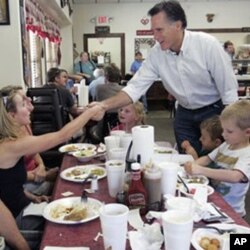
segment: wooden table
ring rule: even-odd
[[[75,225],[68,225],[58,224],[47,221],[46,223],[44,232],[40,248],[40,250],[43,250],[45,246],[62,246],[66,247],[75,246],[83,246],[90,247],[91,250],[97,250],[104,249],[103,242],[101,236],[97,242],[93,240],[96,236],[98,232],[101,232],[100,222],[99,219],[95,219],[86,223]],[[58,176],[55,186],[53,196],[53,200],[63,198],[62,193],[68,191],[74,192],[74,196],[80,196],[83,189],[84,188],[88,188],[89,182],[83,188],[82,184],[66,181],[59,177]],[[248,223],[241,218],[224,200],[219,194],[216,192],[209,197],[209,201],[214,202],[218,206],[225,212],[234,220],[236,224],[249,227]],[[106,178],[99,180],[99,190],[95,193],[88,196],[97,199],[106,203],[112,203],[116,200],[108,195],[107,184],[107,179]],[[78,162],[75,158],[69,155],[65,155],[62,162],[61,171],[67,168],[77,165],[83,165]],[[131,249],[128,242],[127,244],[127,250]],[[93,160],[90,164],[95,163]]]

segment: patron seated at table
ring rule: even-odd
[[[102,68],[97,68],[94,72],[95,79],[90,83],[89,88],[89,94],[93,101],[96,100],[96,90],[97,86],[104,84],[105,84],[105,76],[104,69]]]
[[[132,128],[135,126],[142,125],[146,124],[146,117],[143,105],[141,102],[137,101],[136,103],[130,104],[119,109],[118,112],[119,125],[118,125],[111,130],[123,130],[127,133],[132,133]]]
[[[124,87],[119,84],[121,79],[121,73],[119,68],[113,63],[112,64],[105,66],[104,69],[105,80],[105,84],[98,85],[96,88],[96,101],[101,101],[113,96],[114,95],[118,93],[118,92]],[[106,115],[106,119],[109,115],[111,119],[107,119],[103,123],[103,120],[99,121],[98,124],[91,129],[91,135],[97,140],[102,141],[105,136],[109,134],[109,130],[111,129],[118,124],[118,120],[117,113],[118,109],[117,108],[115,109],[109,110]]]
[[[55,179],[56,179],[59,168],[58,167],[54,167],[47,170],[43,160],[39,153],[31,155],[24,155],[24,162],[27,173],[27,180],[24,186],[25,190],[30,193],[30,195],[34,194],[39,196],[44,195],[51,195]],[[5,87],[0,91],[6,95],[10,95],[11,92],[15,91],[21,95],[29,112],[33,113],[34,107],[32,104],[31,99],[27,97],[22,87],[17,85],[10,85]],[[20,131],[24,136],[28,135],[32,135],[32,132],[29,121],[24,119],[16,113],[16,117],[15,121],[20,127]]]
[[[24,136],[20,132],[20,127],[16,121],[18,117],[30,123],[30,112],[22,95],[16,91],[13,91],[7,95],[2,91],[0,89],[0,122],[2,131],[0,139],[0,191],[0,198],[11,212],[14,217],[20,230],[43,230],[44,220],[41,216],[23,216],[24,209],[33,202],[37,202],[48,201],[48,197],[44,196],[28,196],[23,187],[27,177],[24,162],[24,156],[30,154],[35,154],[47,150],[67,141],[92,118],[96,118],[97,114],[102,110],[98,107],[88,109],[76,118],[63,127],[61,130],[54,132],[38,136],[34,136],[30,135]]]
[[[86,79],[86,84],[89,85],[95,78],[93,74],[95,69],[97,68],[96,64],[89,58],[89,56],[88,52],[84,52],[86,51],[80,53],[80,61],[76,63],[75,62],[74,69],[74,73],[83,77]]]
[[[220,118],[223,131],[223,135],[225,142],[223,143],[209,154],[198,159],[193,163],[185,163],[185,169],[188,174],[203,175],[211,179],[212,183],[216,191],[220,193],[229,204],[234,208],[236,212],[242,216],[246,216],[245,203],[246,194],[249,188],[250,172],[250,156],[249,158],[250,146],[249,142],[250,136],[250,116],[249,112],[250,108],[250,102],[247,100],[240,100],[226,107],[222,112]],[[214,168],[205,167],[213,162],[215,163]]]

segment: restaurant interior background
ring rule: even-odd
[[[147,16],[147,12],[158,0],[52,0],[48,1],[44,0],[26,0],[14,1],[6,0],[9,6],[10,25],[0,25],[1,44],[0,49],[0,63],[5,68],[1,67],[0,82],[0,86],[7,84],[24,84],[23,50],[22,37],[20,22],[21,18],[20,5],[24,2],[33,2],[41,9],[43,14],[53,20],[58,28],[61,37],[60,48],[61,58],[60,67],[72,72],[73,65],[74,61],[78,60],[77,56],[84,48],[84,34],[95,34],[96,26],[101,27],[108,27],[109,34],[124,34],[124,55],[119,50],[121,44],[117,38],[106,38],[102,35],[96,39],[96,41],[91,40],[89,49],[94,52],[103,52],[110,57],[104,59],[116,62],[118,66],[124,64],[124,73],[129,72],[130,65],[134,58],[134,53],[136,49],[141,49],[145,57],[151,45],[153,36],[148,33],[150,29],[150,21]],[[228,40],[232,40],[236,48],[244,44],[250,44],[249,19],[249,15],[250,0],[180,0],[181,3],[186,12],[189,29],[194,29],[210,31],[222,42]],[[46,62],[50,56],[44,56],[45,46],[45,41],[39,44],[42,53],[40,68],[36,74],[41,74],[39,78],[38,84],[43,84],[46,80],[46,71],[49,65],[55,65]],[[207,17],[212,15],[212,21]],[[106,29],[98,29],[102,31]]]
[[[42,51],[39,64],[39,70],[35,72],[34,83],[31,80],[30,86],[37,85],[42,85],[46,80],[46,72],[49,66],[58,66],[72,72],[73,67],[73,63],[80,59],[76,56],[87,47],[95,56],[104,55],[104,62],[114,62],[119,66],[123,67],[123,73],[129,72],[131,62],[134,60],[134,54],[136,50],[141,50],[145,58],[153,42],[153,36],[149,35],[150,25],[150,21],[147,16],[147,12],[158,0],[70,0],[66,1],[62,0],[26,0],[37,4],[44,14],[53,19],[59,30],[61,39],[60,44],[60,50],[61,56],[60,65],[57,65],[57,60],[49,55],[46,56],[46,41],[39,43],[39,51]],[[221,43],[227,40],[231,40],[234,43],[237,50],[243,45],[250,44],[250,0],[180,0],[181,3],[186,12],[188,23],[188,29],[206,30],[218,38]],[[9,84],[20,84],[25,85],[24,75],[25,71],[23,64],[24,60],[23,55],[23,43],[21,25],[21,21],[22,15],[20,10],[25,0],[17,1],[11,0],[7,1],[9,8],[9,24],[4,25],[0,25],[0,63],[1,67],[0,72],[0,87]],[[165,134],[173,143],[172,120],[170,113],[159,111],[149,115],[149,122],[157,127],[157,139],[167,138]],[[88,45],[83,40],[87,33],[89,35],[87,39]],[[247,202],[247,210],[250,211],[250,202]],[[34,43],[32,48],[38,49]],[[97,35],[96,31],[103,33]],[[124,37],[124,45],[121,43]],[[26,73],[32,74],[32,72],[26,71]],[[250,217],[246,219],[250,223]],[[99,26],[99,31],[95,28]]]

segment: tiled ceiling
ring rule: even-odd
[[[97,3],[95,4],[101,3],[99,4],[110,3],[144,3],[149,2],[156,3],[160,1],[161,0],[73,0],[73,4],[92,4]],[[238,0],[178,0],[181,2],[214,2],[218,1],[222,2],[235,1],[240,1]],[[240,0],[243,1],[250,1],[248,0]]]

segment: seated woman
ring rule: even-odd
[[[27,177],[24,162],[24,156],[39,153],[54,147],[70,139],[72,135],[85,125],[91,118],[99,118],[98,116],[101,112],[101,107],[95,107],[87,109],[75,119],[64,126],[61,130],[54,132],[38,136],[24,135],[20,128],[20,125],[16,122],[19,118],[25,123],[30,123],[30,112],[22,95],[16,91],[11,91],[8,96],[0,90],[0,124],[1,128],[0,141],[0,198],[8,208],[16,219],[19,229],[26,230],[42,230],[44,221],[41,217],[35,216],[23,216],[23,211],[32,201],[35,202],[48,201],[48,196],[42,196],[30,195],[24,191],[23,184],[25,184]]]
[[[41,157],[38,153],[37,154],[24,156],[24,160],[27,173],[27,182],[25,185],[25,190],[37,195],[50,195],[53,186],[53,182],[57,175],[59,168],[57,167],[47,170]],[[21,86],[10,86],[3,87],[1,91],[7,96],[12,92],[10,91],[15,91],[21,95],[26,103],[28,109],[31,113],[34,108],[29,97],[27,97],[23,90]],[[23,119],[20,119],[20,117],[17,117],[16,121],[22,129],[24,135],[33,135],[29,123],[24,123]]]
[[[123,107],[118,110],[118,116],[120,124],[112,129],[112,131],[115,130],[123,130],[127,132],[127,133],[131,133],[134,126],[141,125],[145,124],[145,116],[144,107],[142,103],[138,101],[136,102]]]

